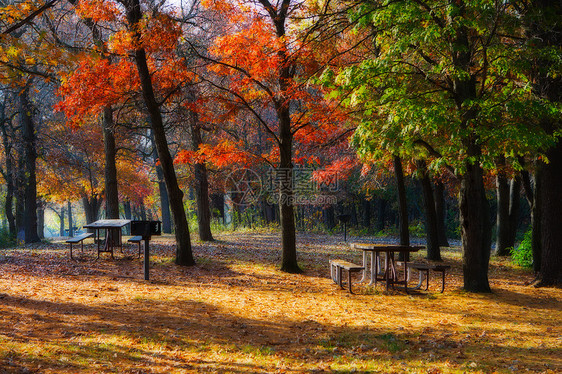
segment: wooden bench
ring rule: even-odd
[[[130,238],[126,241],[133,243],[138,243],[138,253],[139,259],[141,256],[141,241],[143,240],[142,236],[134,236]]]
[[[426,281],[426,285],[425,290],[428,290],[429,282],[429,274],[431,269],[436,272],[440,272],[442,275],[442,282],[441,293],[445,292],[444,291],[445,285],[445,275],[447,270],[451,268],[451,265],[435,264],[413,263],[408,264],[408,268],[417,270],[419,273],[419,283],[413,288],[409,288],[412,290],[416,290],[422,287],[423,279],[423,275],[425,275]]]
[[[330,260],[330,269],[332,280],[342,288],[344,288],[342,284],[342,270],[346,270],[348,273],[348,286],[349,292],[353,294],[352,290],[351,273],[356,272],[363,271],[364,267],[352,263],[344,260]]]
[[[72,254],[73,244],[80,243],[81,243],[81,251],[83,252],[84,245],[83,242],[86,239],[94,236],[94,233],[86,233],[81,235],[70,238],[65,242],[70,244],[70,256],[71,260],[73,258]]]

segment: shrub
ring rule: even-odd
[[[532,244],[532,232],[530,228],[525,234],[523,239],[519,245],[516,249],[511,249],[510,254],[511,252],[512,261],[518,265],[527,268],[532,268],[533,263]]]

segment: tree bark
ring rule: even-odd
[[[511,180],[510,185],[510,193],[509,216],[509,225],[510,231],[507,244],[508,248],[514,248],[517,233],[520,205],[521,178],[517,176]]]
[[[67,202],[68,219],[69,229],[68,228],[69,236],[70,237],[74,237],[74,223],[73,218],[72,205],[70,201]],[[90,221],[88,222],[92,222],[94,221]]]
[[[211,216],[210,211],[209,188],[208,178],[206,165],[202,162],[194,164],[195,184],[195,191],[197,206],[197,210],[198,228],[200,240],[205,241],[214,241],[211,231]],[[197,152],[201,144],[203,143],[202,138],[198,114],[194,111],[190,111],[191,115],[191,137],[192,151]]]
[[[86,218],[86,222],[89,223],[96,221],[98,219],[101,206],[102,200],[94,196],[91,197],[83,197],[82,200],[84,211]],[[87,231],[92,232],[92,228]],[[69,216],[70,218],[70,213]]]
[[[282,244],[282,263],[281,270],[290,273],[302,273],[297,261],[296,242],[296,236],[293,204],[292,167],[292,136],[290,125],[290,119],[289,108],[284,105],[278,109],[278,114],[280,122],[280,157],[279,172],[283,179],[280,184],[279,198]],[[285,181],[285,177],[290,179]]]
[[[497,211],[496,228],[497,226],[496,247],[496,255],[501,256],[508,256],[510,251],[509,244],[511,232],[509,215],[510,207],[510,188],[508,179],[505,175],[505,159],[503,158],[496,163],[496,167],[499,169],[496,178]]]
[[[141,43],[141,35],[138,26],[142,18],[142,13],[139,0],[123,0],[126,10],[128,24],[133,33],[133,38],[138,46],[134,53],[137,69],[141,84],[143,99],[150,118],[150,123],[154,136],[156,148],[166,184],[175,228],[175,235],[177,244],[175,264],[186,266],[195,265],[191,247],[189,228],[183,202],[183,193],[179,187],[172,159],[168,145],[161,113],[154,91],[150,72],[148,66],[146,53]]]
[[[65,213],[64,206],[61,206],[61,210],[59,218],[60,218],[59,236],[64,237],[65,235]]]
[[[463,261],[464,289],[471,292],[491,292],[488,277],[488,270],[491,247],[491,233],[489,211],[489,204],[485,195],[485,189],[483,179],[483,171],[479,164],[472,164],[467,161],[466,172],[462,177],[459,209],[460,207],[461,234],[463,249]],[[479,147],[475,144],[469,146],[470,150],[470,154],[479,154]]]
[[[38,201],[37,214],[37,233],[40,240],[44,239],[45,221],[45,215],[44,202],[41,200]]]
[[[397,156],[393,157],[394,170],[395,178],[397,186],[399,211],[399,223],[400,241],[400,245],[404,245],[406,246],[410,245],[408,213],[407,200],[404,176],[401,159]]]
[[[24,221],[25,243],[32,243],[40,241],[37,231],[37,190],[36,167],[36,159],[37,159],[35,126],[32,117],[32,107],[29,101],[29,82],[24,89],[19,92],[19,105],[20,119],[24,148],[25,170],[25,189],[24,196],[25,200],[24,205]]]
[[[439,181],[434,184],[434,195],[436,215],[438,228],[438,245],[441,247],[449,247],[449,243],[447,237],[446,214],[445,193],[445,189],[443,183]]]
[[[4,205],[6,218],[8,222],[9,235],[12,239],[17,237],[16,221],[13,210],[15,186],[14,183],[14,164],[11,152],[12,148],[7,129],[8,124],[5,118],[4,110],[5,108],[3,104],[2,109],[2,119],[1,123],[2,139],[4,151],[5,167],[5,172],[6,194]]]
[[[562,286],[562,221],[560,213],[562,212],[562,199],[560,196],[560,186],[562,186],[562,142],[559,141],[555,146],[547,152],[548,164],[543,164],[541,168],[541,176],[540,203],[542,207],[542,215],[540,216],[541,250],[541,255],[539,279],[537,286]]]
[[[426,242],[427,252],[427,259],[434,261],[442,261],[438,238],[438,229],[437,216],[435,208],[435,204],[431,179],[425,161],[419,160],[415,162],[420,174],[420,185],[421,183],[425,215]]]
[[[116,145],[114,132],[113,111],[111,106],[105,106],[103,114],[103,129],[104,143],[105,165],[105,189],[106,211],[106,218],[111,219],[119,219],[119,204],[118,187],[116,161]]]
[[[534,213],[534,222],[540,224],[538,231],[540,235],[540,260],[537,286],[562,286],[562,248],[559,241],[562,236],[562,218],[560,211],[562,204],[559,193],[562,177],[562,142],[559,134],[557,136],[557,143],[545,153],[550,163],[540,165],[537,171],[535,187],[535,195],[538,199],[534,202],[537,209]],[[527,24],[528,39],[533,41],[533,46],[542,50],[554,50],[559,51],[562,45],[562,25],[559,21],[562,17],[562,5],[559,1],[535,0],[530,2],[524,19]],[[552,74],[552,60],[547,53],[535,53],[537,57],[532,63],[534,69],[532,77],[534,93],[543,100],[558,104],[562,103],[562,77],[558,74]],[[555,135],[562,128],[559,116],[547,116],[542,119],[542,126],[546,133]]]

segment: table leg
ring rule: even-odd
[[[376,277],[377,279],[376,266],[376,256],[374,251],[371,251],[370,254],[371,258],[370,273],[370,281],[369,285],[372,286],[376,286],[376,281],[377,283]]]
[[[365,281],[366,279],[367,266],[366,259],[366,251],[363,251],[362,260],[362,264],[364,268],[362,277],[359,281],[359,283],[361,283]]]

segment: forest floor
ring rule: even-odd
[[[350,249],[340,236],[298,235],[299,261],[304,271],[300,276],[279,272],[280,242],[275,232],[236,232],[218,234],[216,243],[193,242],[197,267],[180,267],[174,264],[174,242],[171,236],[157,237],[151,243],[152,258],[151,281],[143,280],[142,260],[136,258],[136,245],[127,245],[124,254],[117,252],[114,261],[105,254],[96,261],[94,244],[87,245],[84,255],[77,251],[75,261],[69,258],[65,242],[45,243],[0,251],[0,373],[179,373],[202,372],[237,373],[311,373],[334,372],[412,373],[562,373],[562,289],[531,287],[532,274],[513,265],[506,259],[492,258],[489,275],[493,294],[471,294],[462,291],[461,253],[458,248],[443,250],[444,261],[451,266],[445,292],[439,294],[440,280],[434,274],[428,292],[410,295],[397,291],[358,285],[354,295],[338,288],[329,277],[328,259],[346,258],[360,264],[360,254]]]

